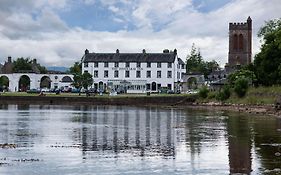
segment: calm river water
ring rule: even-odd
[[[209,112],[189,110],[154,108],[147,108],[112,106],[73,106],[5,105],[0,107],[0,174],[12,175],[17,174],[21,175],[46,174],[50,175],[67,174],[169,174],[230,174],[234,173],[257,174],[281,174],[281,119],[272,117],[252,116],[219,112]]]

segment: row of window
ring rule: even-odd
[[[119,76],[119,72],[120,71],[116,70],[114,72],[114,78],[118,78]],[[136,71],[136,78],[141,78],[141,71]],[[167,71],[167,78],[172,78],[172,71]],[[108,72],[109,74],[108,70],[105,70],[104,73],[104,78],[108,78],[109,75]],[[130,78],[130,71],[125,71],[125,76],[126,78]],[[151,78],[151,71],[147,71],[146,74],[146,78]],[[98,78],[99,77],[98,73],[99,73],[98,71],[94,71],[94,78]],[[161,78],[161,71],[157,71],[157,78]]]
[[[94,67],[97,68],[98,68],[99,64],[98,62],[94,62]],[[126,62],[125,65],[126,68],[129,68],[130,67],[130,63],[128,62]],[[141,63],[139,62],[137,62],[136,65],[136,67],[140,68],[141,67]],[[151,68],[151,63],[149,62],[145,63],[147,64],[147,68]],[[119,62],[115,62],[114,65],[114,67],[119,67]],[[104,67],[109,67],[109,66],[108,62],[104,62]],[[168,63],[167,67],[170,68],[172,68],[172,63]],[[157,63],[157,68],[161,68],[161,63]],[[84,67],[88,67],[88,63],[84,63]]]

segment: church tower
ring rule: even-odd
[[[233,67],[237,66],[238,65],[247,65],[251,63],[252,51],[252,20],[249,16],[246,23],[229,23],[229,49],[228,62],[228,66]]]

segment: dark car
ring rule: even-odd
[[[174,94],[174,91],[172,90],[167,90],[167,94]]]
[[[34,89],[30,89],[25,92],[30,93],[38,93],[39,94],[41,92],[40,89],[38,89],[32,88]]]

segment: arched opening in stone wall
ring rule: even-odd
[[[40,88],[46,88],[50,89],[51,87],[51,81],[50,77],[46,76],[43,76],[40,81]]]
[[[9,89],[9,78],[6,76],[1,76],[0,79],[0,90],[1,92],[6,91],[10,90]]]
[[[239,37],[239,50],[242,51],[243,51],[244,45],[244,38],[242,34],[240,34]]]
[[[198,86],[196,77],[192,77],[188,78],[187,82],[188,86],[188,89],[197,89]]]
[[[65,75],[62,79],[63,84],[64,83],[69,83],[74,81],[70,78],[72,77],[66,76]]]
[[[29,76],[25,75],[22,75],[19,80],[19,86],[17,87],[19,87],[18,91],[21,92],[25,92],[30,89],[30,80]]]
[[[237,34],[234,34],[233,39],[233,48],[236,52],[238,49],[238,38]]]

